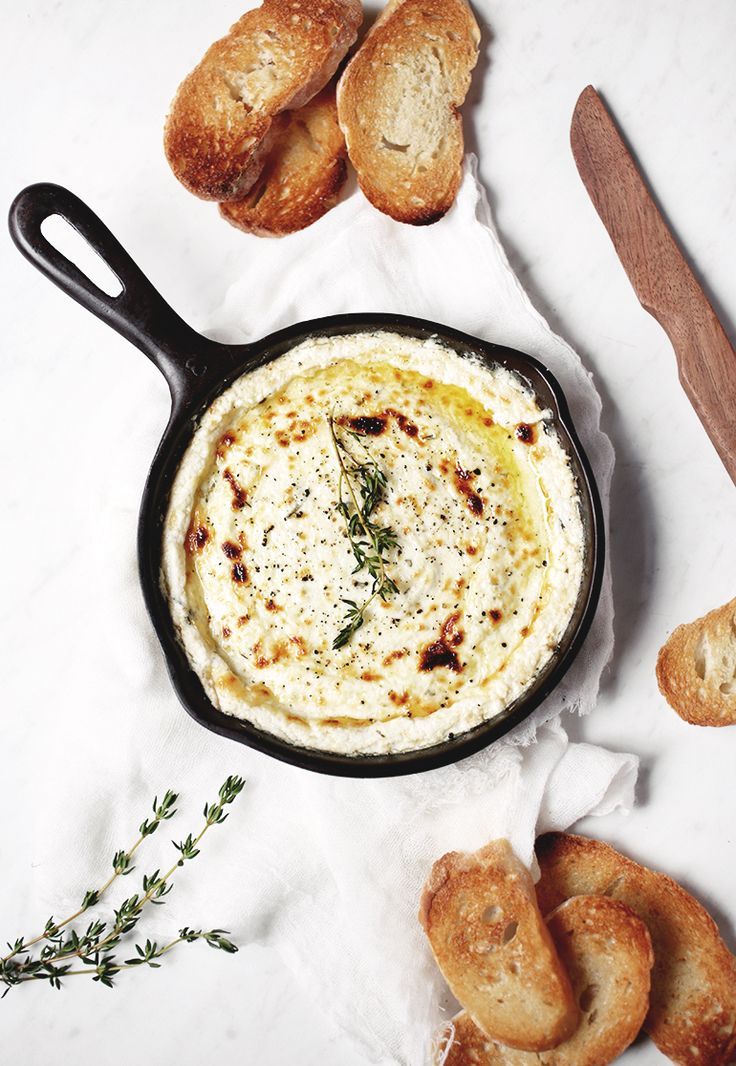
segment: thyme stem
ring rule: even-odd
[[[366,568],[374,580],[370,596],[360,605],[351,600],[342,600],[348,607],[346,624],[333,641],[333,650],[345,645],[363,624],[366,610],[379,597],[384,600],[399,591],[395,583],[387,574],[384,556],[386,552],[397,545],[396,535],[390,527],[380,527],[371,521],[371,514],[381,500],[386,484],[386,476],[372,457],[358,435],[354,434],[367,454],[368,461],[362,464],[351,454],[336,432],[334,416],[329,415],[329,424],[332,442],[339,468],[338,491],[338,508],[345,522],[346,532],[357,563],[354,573]],[[360,499],[344,457],[348,457],[352,465],[352,473],[360,484]],[[347,486],[352,508],[342,498],[343,483]],[[359,539],[361,534],[368,539],[369,545]]]
[[[174,806],[179,796],[168,789],[159,805],[157,796],[153,802],[154,818],[150,821],[146,818],[139,828],[139,837],[127,851],[118,851],[113,858],[113,873],[99,889],[87,891],[79,909],[64,920],[57,922],[50,918],[41,934],[27,941],[19,939],[11,952],[0,959],[0,967],[15,956],[42,941],[58,935],[59,931],[67,926],[92,906],[98,902],[118,877],[131,873],[133,868],[130,864],[132,857],[144,839],[156,831],[161,821],[170,819],[176,812]]]
[[[162,946],[148,939],[144,946],[136,944],[137,957],[118,963],[110,953],[137,924],[146,905],[161,905],[173,886],[170,882],[177,869],[200,854],[198,845],[211,826],[225,821],[228,816],[224,808],[233,802],[245,784],[240,777],[229,777],[220,789],[218,799],[204,807],[204,824],[196,836],[188,835],[184,841],[173,844],[179,853],[178,859],[162,877],[158,871],[143,878],[142,895],[135,894],[124,901],[115,912],[110,931],[105,934],[106,921],[95,920],[81,933],[72,929],[66,937],[60,932],[99,900],[118,876],[124,876],[132,871],[131,858],[143,840],[157,830],[159,824],[176,813],[172,806],[179,797],[168,790],[161,804],[154,800],[154,819],[142,822],[139,838],[129,850],[117,852],[113,859],[113,873],[100,889],[86,892],[80,910],[61,922],[48,921],[43,933],[27,942],[22,938],[17,939],[9,954],[0,959],[0,983],[7,985],[6,994],[12,986],[32,980],[47,980],[53,987],[60,988],[62,977],[86,974],[108,986],[113,986],[113,976],[121,970],[144,964],[158,968],[158,960],[178,943],[203,940],[211,947],[233,954],[238,948],[225,937],[226,930],[216,929],[205,931],[182,927],[178,936]],[[28,949],[43,940],[50,941],[34,959]],[[70,961],[80,958],[88,969],[71,970]],[[12,961],[21,953],[26,956],[22,959]]]

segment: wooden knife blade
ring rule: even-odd
[[[703,290],[693,274],[652,197],[607,108],[594,88],[588,85],[578,98],[571,125],[571,145],[578,171],[594,205],[611,238],[619,258],[643,307],[660,323],[669,336],[677,358],[680,381],[734,483],[736,479],[736,353]]]

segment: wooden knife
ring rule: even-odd
[[[669,336],[677,358],[680,381],[731,478],[736,484],[736,354],[706,295],[693,274],[666,223],[655,204],[603,101],[592,86],[586,87],[577,101],[571,125],[571,144],[578,171],[596,209],[613,242],[616,252],[643,307],[659,322]]]

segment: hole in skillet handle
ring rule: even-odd
[[[11,204],[8,221],[12,239],[25,258],[66,293],[140,349],[157,367],[167,380],[175,413],[180,413],[198,400],[210,379],[221,375],[228,365],[227,347],[205,338],[186,324],[165,301],[111,232],[91,209],[66,188],[49,183],[39,183],[23,189]]]
[[[101,292],[111,298],[117,298],[123,291],[123,285],[120,279],[93,246],[89,244],[69,222],[60,215],[54,214],[44,219],[41,225],[41,232],[50,245],[77,267]]]

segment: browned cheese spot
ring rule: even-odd
[[[418,426],[406,416],[395,409],[389,408],[386,413],[394,417],[400,430],[413,439],[418,435]]]
[[[409,693],[405,691],[399,694],[391,689],[388,694],[391,701],[398,706],[404,706],[408,701],[409,697]]]
[[[498,609],[491,609],[489,614],[493,622],[496,624],[501,621],[502,617],[502,612]]]
[[[233,495],[232,504],[232,509],[235,511],[241,510],[246,506],[247,500],[247,495],[229,468],[226,468],[223,472],[223,478],[230,486]]]
[[[236,544],[231,541],[225,541],[222,545],[222,550],[226,557],[231,560],[238,560],[241,556],[241,548]]]
[[[405,649],[397,649],[387,654],[383,660],[383,665],[388,666],[393,662],[405,657],[409,652]]]
[[[265,605],[267,611],[274,612],[281,611],[282,609],[272,598],[267,599]]]
[[[389,418],[395,419],[399,429],[411,438],[418,437],[418,427],[414,422],[401,412],[393,408],[388,408],[379,414],[362,416],[343,416],[338,420],[340,424],[346,426],[352,431],[360,435],[371,436],[379,436],[385,431]]]
[[[190,554],[200,553],[208,542],[210,534],[208,528],[203,525],[194,525],[194,520],[188,530],[185,540],[185,549]]]
[[[299,636],[293,636],[288,639],[297,648],[297,656],[302,657],[306,654],[307,650],[304,640]]]
[[[259,639],[253,647],[254,663],[257,668],[262,669],[280,661],[284,656],[288,654],[288,649],[285,641],[279,641],[274,645],[274,649],[270,658],[265,654],[263,648],[261,641]]]
[[[483,502],[480,496],[473,489],[473,482],[476,475],[471,471],[466,471],[458,464],[455,469],[454,474],[454,482],[457,489],[460,493],[466,497],[467,505],[472,514],[479,516],[483,514]]]
[[[227,451],[235,442],[237,438],[233,432],[227,431],[229,432],[224,433],[218,442],[216,452],[217,458],[223,459]]]
[[[373,436],[377,436],[385,432],[387,420],[385,415],[379,415],[377,416],[366,416],[346,417],[340,418],[340,423],[349,427],[352,431],[361,435]]]
[[[302,443],[312,435],[315,431],[315,424],[302,420],[297,422],[292,422],[286,430],[280,430],[275,433],[275,439],[280,446],[285,448],[288,447],[293,443]]]
[[[439,639],[425,647],[420,653],[420,660],[419,669],[426,672],[442,666],[457,673],[462,667],[455,649],[464,641],[464,633],[457,626],[461,614],[456,612],[450,615],[442,625]]]
[[[536,430],[533,424],[521,423],[516,426],[515,433],[517,439],[526,444],[533,445],[536,441]]]
[[[244,565],[240,562],[236,562],[232,568],[232,580],[241,585],[247,583],[248,577],[247,571]]]

